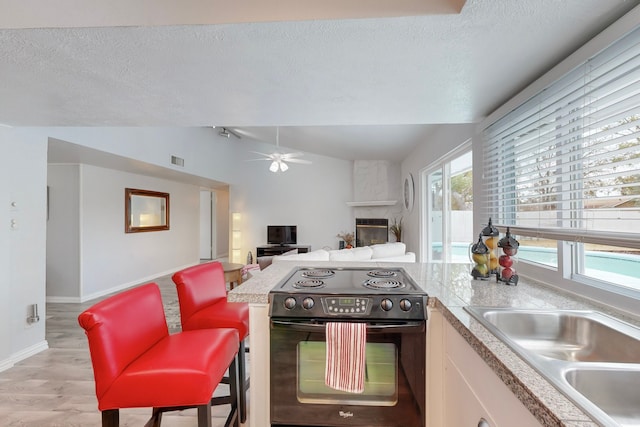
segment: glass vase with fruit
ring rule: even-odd
[[[497,274],[499,271],[498,249],[499,231],[492,223],[492,219],[490,217],[487,226],[483,228],[482,233],[483,241],[489,250],[489,260],[488,262],[489,274]]]
[[[482,237],[482,233],[480,233],[477,242],[471,245],[469,254],[470,258],[473,262],[473,266],[471,273],[474,279],[487,280],[490,276],[489,267],[490,253],[489,248],[484,244]]]
[[[498,247],[501,248],[502,253],[499,257],[498,262],[501,268],[497,279],[500,281],[510,285],[517,285],[519,278],[514,267],[519,246],[519,242],[511,235],[509,227],[507,227],[506,234],[498,243]]]

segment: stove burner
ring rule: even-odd
[[[388,278],[397,276],[397,272],[390,270],[375,270],[367,272],[369,273],[366,274],[371,277],[380,278]]]
[[[296,281],[293,285],[294,288],[301,289],[306,289],[313,288],[315,289],[324,287],[325,285],[324,281],[316,279],[311,279],[309,280],[302,280]]]
[[[318,278],[326,278],[331,277],[335,275],[335,272],[332,270],[314,269],[310,269],[312,270],[307,270],[301,273],[303,277],[320,279]]]
[[[405,287],[405,284],[398,280],[380,279],[375,278],[373,279],[368,279],[363,282],[364,286],[371,289],[400,289]]]

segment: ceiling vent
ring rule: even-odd
[[[171,162],[172,164],[177,166],[184,167],[184,159],[176,156],[171,155]]]

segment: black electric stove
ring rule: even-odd
[[[338,267],[321,268],[299,267],[273,288],[269,295],[271,317],[292,318],[343,319],[425,320],[426,316],[427,295],[402,268],[360,268]]]

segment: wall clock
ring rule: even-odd
[[[406,177],[404,181],[404,204],[407,211],[411,212],[413,208],[414,202],[414,182],[413,177],[410,172]]]

